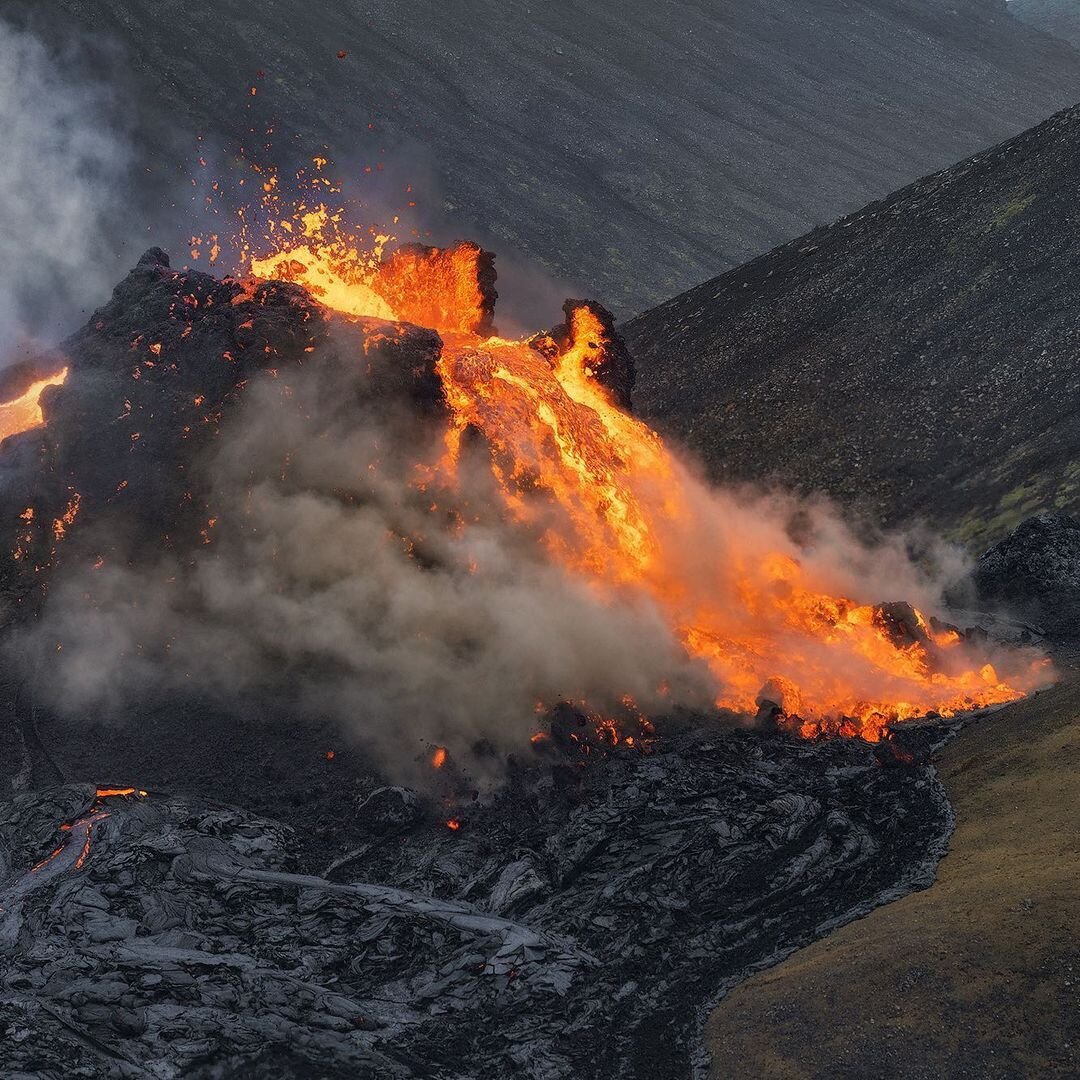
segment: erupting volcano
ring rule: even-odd
[[[877,741],[888,722],[932,713],[943,715],[1018,698],[1046,679],[1046,663],[1022,652],[985,656],[956,629],[903,603],[873,604],[881,596],[848,597],[862,585],[837,556],[764,524],[759,527],[732,494],[710,490],[658,435],[629,411],[634,368],[609,314],[596,303],[567,301],[563,326],[521,341],[499,337],[494,329],[494,256],[467,242],[445,249],[408,245],[382,258],[383,235],[370,251],[341,229],[342,214],[305,207],[276,219],[255,244],[247,234],[241,245],[251,277],[300,283],[325,305],[347,317],[387,319],[435,328],[443,339],[438,369],[451,415],[442,458],[418,465],[416,485],[438,497],[458,489],[461,471],[482,456],[506,515],[541,544],[548,558],[605,600],[631,597],[652,605],[688,654],[708,667],[715,706],[741,714],[765,713],[804,736],[833,732]],[[451,528],[468,530],[468,514],[455,516]],[[660,685],[656,701],[671,700]]]

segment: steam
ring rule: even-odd
[[[644,708],[664,707],[663,682],[686,704],[709,706],[708,673],[689,659],[653,606],[638,597],[606,599],[548,561],[536,537],[506,521],[480,476],[465,471],[456,493],[417,484],[417,462],[434,461],[442,450],[441,433],[407,415],[357,407],[355,378],[316,357],[285,393],[274,380],[252,385],[206,469],[212,486],[211,505],[224,508],[220,522],[193,561],[168,558],[143,567],[113,564],[59,582],[54,589],[39,640],[51,655],[48,693],[63,711],[118,709],[177,691],[209,695],[234,708],[253,693],[305,715],[334,716],[399,776],[408,776],[433,744],[446,745],[460,762],[481,744],[520,753],[540,723],[536,705],[568,698],[606,709],[628,693]],[[459,512],[470,516],[468,529],[454,525]]]
[[[102,252],[111,245],[120,211],[122,185],[131,155],[120,128],[109,92],[102,84],[71,74],[78,70],[77,49],[52,52],[39,38],[0,18],[0,129],[4,134],[0,166],[0,262],[5,268],[0,287],[0,363],[6,362],[17,347],[42,337],[52,341],[62,336],[69,323],[110,287],[111,266],[103,265]]]
[[[424,469],[443,452],[441,427],[377,401],[358,406],[362,366],[318,355],[284,387],[277,380],[254,381],[203,471],[221,517],[196,555],[158,556],[151,565],[116,562],[57,581],[37,640],[51,654],[49,694],[64,711],[131,708],[145,701],[186,691],[236,707],[248,699],[276,702],[291,715],[333,717],[360,739],[394,776],[418,780],[432,744],[444,745],[482,774],[485,748],[521,752],[539,725],[536,706],[567,698],[606,712],[629,694],[647,714],[679,705],[708,710],[717,692],[716,678],[688,655],[664,616],[642,591],[600,591],[551,560],[535,529],[511,521],[493,491],[485,451],[462,463],[454,489],[440,487]],[[717,578],[772,551],[796,554],[818,585],[862,601],[905,598],[934,611],[943,585],[961,572],[965,561],[952,548],[936,548],[933,576],[914,562],[900,536],[870,547],[857,540],[828,506],[783,497],[718,492],[691,478],[701,543],[677,553],[685,576],[715,590]],[[805,651],[812,645],[776,634],[776,648]],[[739,605],[734,582],[727,602]]]

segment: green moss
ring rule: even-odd
[[[995,230],[999,230],[1005,227],[1015,218],[1026,210],[1035,201],[1035,195],[1026,190],[1015,195],[1012,200],[1000,207],[991,219],[991,227]]]

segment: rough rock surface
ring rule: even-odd
[[[976,568],[974,580],[981,601],[1027,617],[1057,636],[1071,638],[1080,636],[1080,520],[1072,516],[1044,514],[1025,520],[1012,533],[981,556]]]
[[[951,812],[931,771],[877,768],[867,746],[848,742],[812,743],[720,729],[661,737],[651,754],[628,750],[588,763],[522,768],[494,802],[386,816],[356,808],[367,832],[362,845],[321,875],[297,872],[303,838],[286,825],[198,798],[162,795],[95,798],[92,787],[64,787],[18,796],[0,807],[0,1004],[5,1071],[44,1077],[177,1076],[566,1077],[685,1077],[700,1059],[701,1011],[737,978],[884,901],[929,882],[951,827]],[[453,812],[461,826],[452,832],[441,819]]]
[[[0,563],[0,587],[11,604],[40,589],[47,571],[67,559],[127,559],[146,551],[188,547],[214,526],[200,461],[213,444],[224,418],[238,406],[250,381],[257,376],[274,378],[313,359],[349,373],[342,383],[358,402],[405,402],[419,415],[440,411],[444,394],[434,366],[442,343],[434,332],[401,324],[333,318],[300,287],[279,281],[250,285],[193,271],[171,270],[167,254],[155,247],[146,253],[105,304],[59,350],[70,370],[64,386],[47,389],[41,400],[47,426],[7,439],[0,458],[0,542],[17,557]]]
[[[389,216],[410,197],[420,204],[402,220],[444,242],[466,234],[546,267],[576,292],[585,286],[619,314],[636,312],[917,177],[1021,130],[1080,98],[1080,58],[1069,46],[1018,23],[1003,0],[757,0],[752,4],[628,1],[613,4],[487,0],[417,0],[404,11],[399,0],[307,6],[300,15],[291,0],[262,0],[255,20],[247,3],[217,4],[211,17],[193,17],[186,0],[53,0],[27,3],[46,31],[67,35],[75,24],[118,39],[124,52],[109,63],[109,79],[128,69],[131,85],[119,91],[146,111],[140,142],[153,173],[180,169],[184,188],[207,148],[226,159],[241,146],[252,153],[252,130],[275,129],[274,161],[284,172],[327,147],[349,176],[384,163],[363,180],[362,196]],[[533,310],[543,319],[550,298],[526,275],[520,292],[539,294]]]
[[[776,481],[801,489],[823,491],[879,523],[897,524],[919,515],[982,548],[1038,510],[1080,510],[1080,427],[1072,419],[1080,405],[1080,261],[1076,254],[1080,219],[1080,108],[1069,109],[1015,139],[946,170],[674,299],[628,323],[624,330],[637,363],[636,410],[662,431],[691,446],[718,481]]]

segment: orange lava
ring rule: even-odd
[[[45,421],[39,401],[42,393],[47,387],[63,385],[68,375],[68,369],[64,368],[57,373],[33,382],[25,392],[18,397],[0,404],[0,440],[7,438],[39,426]]]
[[[131,787],[126,788],[100,788],[96,790],[96,798],[125,797],[134,795],[138,797],[147,797],[147,791]]]
[[[480,249],[465,243],[443,251],[413,245],[382,261],[383,236],[367,254],[341,236],[335,215],[321,208],[278,221],[267,238],[274,253],[249,261],[254,277],[282,277],[304,285],[326,305],[344,314],[411,321],[437,329],[445,342],[438,367],[452,412],[446,453],[437,470],[448,485],[455,484],[465,428],[479,429],[491,449],[491,466],[508,516],[538,534],[549,558],[611,600],[630,594],[652,605],[691,657],[708,667],[718,707],[754,715],[762,701],[775,702],[791,728],[806,737],[828,732],[877,740],[887,723],[935,711],[941,715],[1015,699],[1047,680],[1046,662],[1027,653],[1007,654],[1005,673],[954,632],[917,613],[905,639],[876,608],[831,594],[825,579],[777,529],[757,535],[735,521],[732,497],[707,489],[647,425],[616,405],[594,375],[608,351],[610,333],[597,313],[582,304],[574,309],[562,344],[492,337],[490,303],[477,283],[485,270]],[[446,751],[437,749],[431,765],[442,767]]]
[[[443,747],[437,747],[434,752],[431,759],[431,764],[434,769],[440,769],[445,765],[447,758],[447,750]]]

